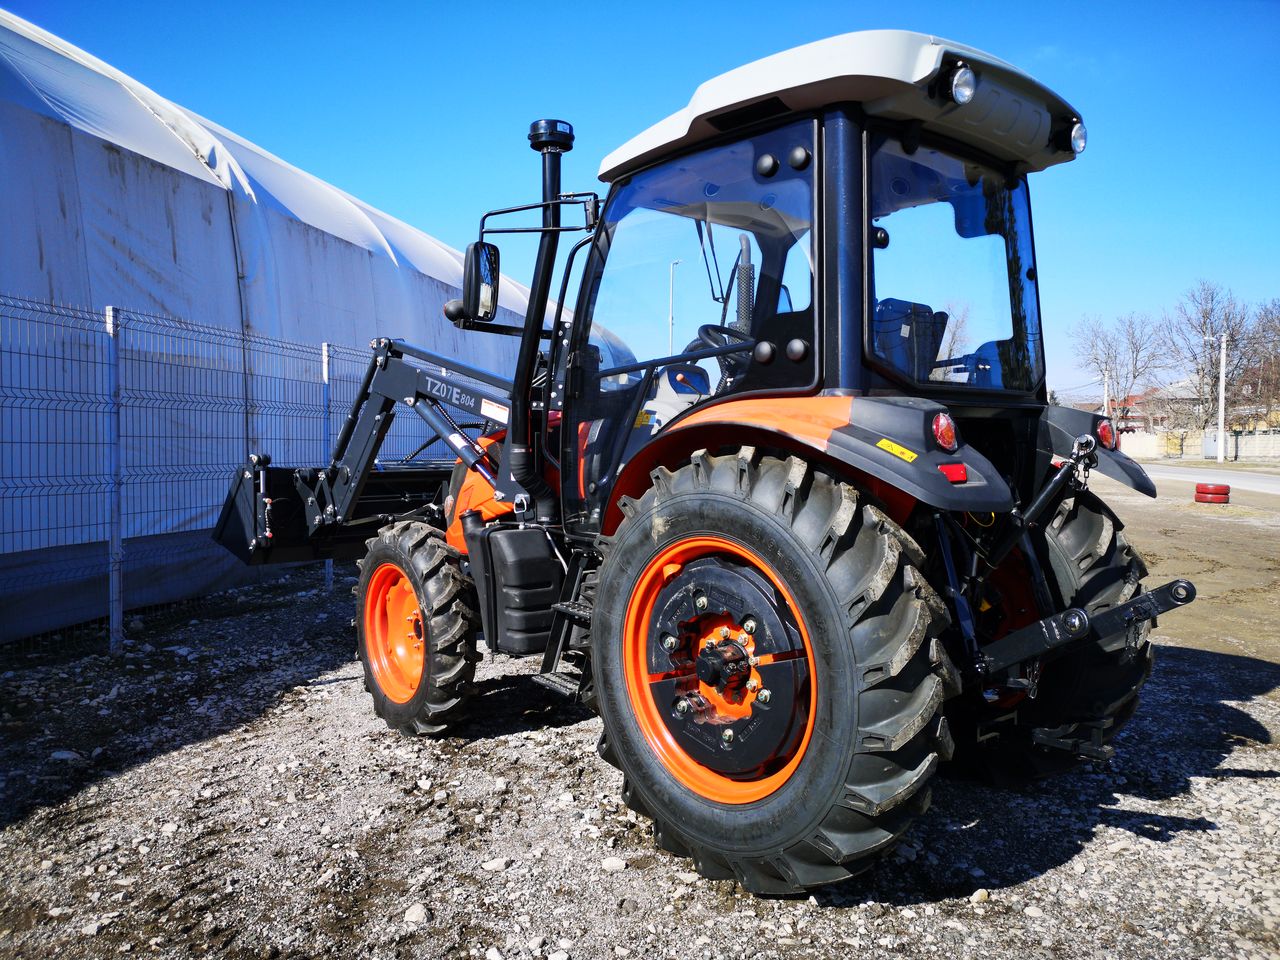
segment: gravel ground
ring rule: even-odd
[[[892,857],[859,878],[795,899],[754,899],[729,882],[709,882],[652,845],[648,824],[620,805],[620,775],[594,755],[599,721],[532,679],[538,661],[488,657],[480,666],[480,703],[459,735],[440,740],[405,740],[373,718],[353,655],[348,583],[327,596],[315,572],[229,594],[193,619],[172,611],[130,623],[131,643],[125,658],[31,656],[0,661],[0,956],[448,957],[637,958],[896,956],[1071,957],[1275,957],[1280,946],[1280,665],[1274,630],[1280,574],[1280,505],[1232,508],[1234,523],[1197,530],[1204,517],[1118,495],[1123,512],[1157,511],[1165,527],[1130,531],[1155,557],[1156,577],[1213,569],[1197,605],[1160,621],[1157,670],[1113,763],[1014,791],[940,778],[931,810]],[[1195,550],[1170,558],[1162,537],[1193,539]]]

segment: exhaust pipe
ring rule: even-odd
[[[509,456],[511,475],[533,498],[537,522],[555,522],[558,505],[555,492],[542,477],[541,452],[532,436],[530,423],[531,389],[558,245],[558,230],[561,220],[557,201],[561,192],[561,156],[572,149],[574,138],[572,126],[564,121],[547,119],[531,123],[529,135],[530,147],[542,154],[543,232],[540,239],[512,391]]]

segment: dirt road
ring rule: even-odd
[[[485,660],[475,720],[455,737],[437,741],[401,739],[372,718],[354,662],[348,595],[325,596],[311,572],[267,589],[229,595],[220,607],[150,617],[130,626],[135,639],[126,658],[30,658],[0,662],[0,956],[467,957],[493,958],[942,956],[1000,958],[1268,956],[1280,947],[1280,639],[1280,498],[1242,491],[1228,507],[1194,505],[1179,485],[1155,503],[1098,479],[1151,563],[1153,582],[1188,575],[1200,588],[1198,603],[1159,622],[1157,669],[1114,762],[1014,792],[941,778],[932,809],[893,857],[862,877],[797,900],[762,900],[694,876],[687,863],[652,848],[648,827],[618,803],[619,775],[594,755],[599,722],[534,682],[535,661]]]

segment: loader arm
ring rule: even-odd
[[[380,339],[372,342],[373,354],[326,467],[274,467],[268,454],[255,454],[237,471],[214,532],[214,539],[246,563],[259,564],[360,556],[369,530],[396,517],[427,514],[439,509],[440,492],[457,458],[492,486],[498,480],[484,448],[458,423],[446,404],[482,421],[505,423],[511,406],[509,380],[398,340]],[[401,404],[413,410],[428,426],[427,443],[442,439],[454,456],[449,459],[391,466],[378,463],[377,456]]]

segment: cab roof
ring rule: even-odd
[[[603,159],[598,178],[607,183],[660,159],[742,126],[843,102],[858,102],[869,116],[921,122],[923,130],[963,141],[1028,173],[1075,157],[1059,138],[1080,117],[1068,103],[1016,67],[980,50],[929,35],[897,30],[876,30],[843,34],[787,50],[737,68],[699,85],[687,106],[628,141]],[[961,107],[948,98],[942,81],[958,61],[972,68],[978,76],[975,99]]]

